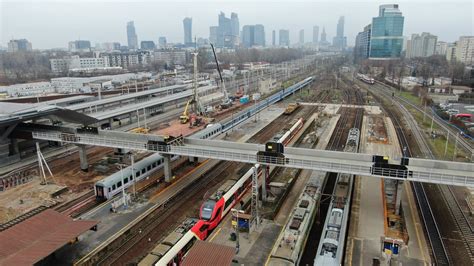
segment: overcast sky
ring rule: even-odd
[[[209,38],[209,26],[217,25],[219,12],[223,11],[229,18],[232,11],[238,13],[241,28],[247,24],[264,24],[267,44],[271,44],[271,33],[273,29],[289,29],[291,42],[296,43],[298,39],[298,30],[305,29],[305,42],[312,41],[312,25],[319,25],[321,30],[324,25],[330,42],[335,34],[338,16],[345,15],[345,32],[349,45],[353,45],[356,34],[378,14],[378,5],[392,2],[380,1],[302,0],[298,1],[282,0],[277,1],[257,0],[184,1],[170,0],[113,1],[69,0],[43,1],[37,0],[24,1],[0,0],[0,45],[4,47],[11,38],[25,38],[32,42],[34,48],[42,49],[47,48],[67,47],[69,41],[79,39],[90,40],[91,44],[116,41],[126,45],[126,21],[134,20],[139,41],[150,40],[157,42],[159,36],[166,36],[169,42],[183,42],[183,18],[188,16],[193,18],[193,36]],[[425,31],[437,35],[439,40],[453,42],[461,35],[473,35],[473,18],[474,10],[473,1],[438,1],[423,0],[407,1],[396,1],[405,18],[404,36]]]

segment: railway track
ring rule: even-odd
[[[434,214],[433,209],[428,198],[424,184],[417,182],[410,182],[416,201],[418,208],[417,208],[422,220],[427,238],[431,248],[431,254],[436,264],[441,265],[451,264],[452,262],[440,232],[439,227]],[[415,154],[410,146],[402,123],[399,117],[396,113],[381,106],[382,110],[392,119],[398,140],[404,156],[411,157]],[[425,154],[430,154],[431,152],[428,147],[426,147],[426,142],[422,140],[423,138],[417,129],[417,124],[411,124],[410,127],[414,136],[414,139],[418,146],[421,152],[423,149]],[[380,97],[385,97],[375,93],[371,89],[370,92],[379,103],[383,103]],[[400,107],[401,111],[407,111],[407,110]],[[407,123],[411,119],[406,119]],[[425,149],[419,146],[425,146]]]

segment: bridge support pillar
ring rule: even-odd
[[[87,172],[88,170],[88,163],[87,159],[86,146],[84,145],[77,145],[79,150],[80,164],[80,165],[82,171]]]
[[[400,215],[401,197],[402,197],[403,185],[403,181],[397,180],[396,181],[396,188],[395,193],[396,191],[395,200],[395,213],[396,215]]]
[[[164,172],[165,182],[170,184],[172,176],[170,175],[172,174],[171,169],[171,155],[167,154],[162,154],[162,155],[164,159]]]

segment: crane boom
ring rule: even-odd
[[[221,72],[219,64],[215,50],[215,49],[212,43],[210,44],[212,49],[213,53],[217,68],[221,82],[224,95],[224,104],[229,105],[227,104],[231,104],[228,93],[225,87],[225,85]]]

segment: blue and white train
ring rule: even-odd
[[[275,103],[294,93],[296,91],[304,87],[312,82],[314,78],[313,77],[309,77],[298,83],[280,91],[262,100],[256,105],[254,105],[238,113],[231,118],[226,119],[221,122],[210,125],[204,129],[191,135],[190,138],[205,139],[212,138],[228,130],[246,120],[270,105]],[[94,188],[97,201],[109,199],[120,193],[122,189],[126,189],[133,184],[133,174],[131,166],[122,169],[123,173],[117,172],[97,182],[96,183]],[[135,176],[135,182],[142,180],[164,167],[163,161],[163,157],[157,153],[147,157],[134,164]],[[176,157],[172,157],[172,161],[178,159],[177,155]],[[124,181],[122,185],[122,173]]]

